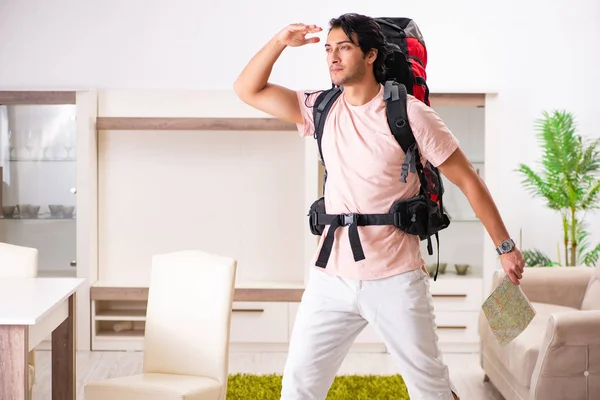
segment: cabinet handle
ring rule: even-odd
[[[465,294],[433,294],[432,297],[437,297],[456,298],[464,298],[468,296]]]
[[[456,330],[461,330],[467,329],[467,326],[438,326],[437,329],[441,329]]]
[[[250,312],[257,313],[264,312],[264,309],[232,309],[233,312]]]

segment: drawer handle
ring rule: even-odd
[[[441,329],[449,329],[456,330],[467,329],[467,326],[439,326],[436,328]]]
[[[453,298],[464,298],[468,296],[465,294],[433,294],[432,297],[436,297]]]
[[[252,312],[257,313],[264,312],[264,309],[234,309],[231,311],[236,312]]]

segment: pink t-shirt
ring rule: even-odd
[[[375,213],[388,213],[392,204],[399,199],[414,197],[419,191],[418,174],[410,172],[406,183],[400,182],[401,170],[405,155],[391,132],[387,122],[385,103],[382,84],[379,94],[363,106],[354,106],[347,102],[344,91],[338,98],[328,113],[322,140],[322,150],[328,175],[325,190],[325,204],[327,214],[356,213],[368,214]],[[358,230],[365,258],[358,262],[354,260],[348,236],[348,227],[342,226],[336,229],[332,251],[325,272],[353,279],[368,280],[383,278],[422,267],[424,263],[420,249],[420,241],[417,236],[406,234],[392,225],[377,226],[359,226]],[[458,141],[433,109],[409,95],[407,103],[407,111],[409,122],[421,153],[423,163],[427,160],[436,167],[445,161],[458,147]],[[313,140],[314,128],[312,107],[319,93],[308,94],[308,99],[304,91],[296,91],[304,122],[297,125],[300,134]],[[328,225],[321,238],[315,255],[311,263],[314,266],[327,232]]]

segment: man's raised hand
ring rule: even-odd
[[[323,29],[315,25],[307,25],[298,23],[289,25],[277,34],[277,40],[282,44],[292,47],[297,47],[312,43],[317,43],[320,41],[319,37],[314,36],[306,38],[307,35],[323,31],[321,30]]]

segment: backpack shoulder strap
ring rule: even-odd
[[[416,141],[409,123],[407,113],[407,91],[404,85],[394,81],[386,81],[384,88],[384,98],[386,102],[386,110],[389,127],[393,135],[406,155],[402,168],[401,182],[405,182],[408,175],[409,167],[412,173],[416,171],[416,166],[419,162],[419,153],[416,147]]]
[[[313,118],[315,130],[314,132],[314,136],[317,141],[322,164],[324,165],[324,160],[321,148],[321,141],[327,115],[335,101],[344,90],[340,87],[335,87],[322,92],[317,97],[313,109]]]

